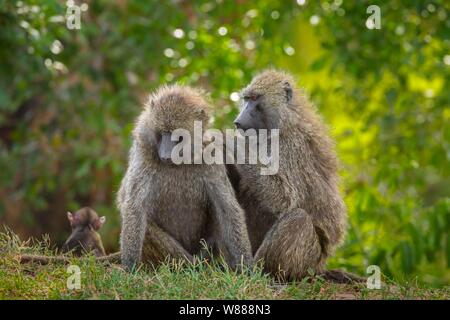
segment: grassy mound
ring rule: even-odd
[[[300,282],[286,285],[279,284],[256,268],[244,273],[235,273],[218,260],[211,263],[201,262],[194,265],[167,262],[155,270],[142,266],[132,274],[123,271],[119,265],[96,262],[93,256],[87,256],[80,258],[72,258],[70,264],[79,266],[81,287],[77,289],[69,289],[67,284],[73,274],[68,271],[69,265],[55,262],[46,265],[32,264],[20,264],[19,255],[25,253],[53,255],[58,253],[50,249],[48,238],[38,241],[21,242],[19,238],[10,232],[0,233],[0,299],[450,299],[450,291],[449,287],[439,289],[422,287],[412,282],[400,284],[384,279],[381,290],[368,290],[365,285],[346,285],[329,283],[319,278],[307,278]]]

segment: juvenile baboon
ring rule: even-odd
[[[99,217],[97,213],[90,207],[84,207],[72,214],[71,212],[67,212],[67,216],[73,231],[63,246],[63,252],[73,251],[74,255],[80,255],[86,252],[93,252],[95,256],[104,256],[105,252],[100,235],[97,232],[102,226],[106,220],[106,216]]]
[[[333,142],[328,135],[322,120],[304,94],[294,88],[294,79],[288,74],[274,70],[268,70],[255,77],[247,87],[242,90],[243,103],[241,112],[234,122],[238,129],[279,129],[279,171],[274,175],[260,175],[260,166],[246,164],[236,165],[233,178],[238,177],[237,185],[238,199],[246,213],[249,235],[256,261],[263,260],[265,270],[284,280],[299,279],[307,275],[309,270],[320,275],[324,270],[326,259],[343,240],[346,226],[346,209],[338,189],[337,161]],[[330,277],[336,276],[330,273]]]
[[[71,234],[62,247],[62,251],[66,254],[69,250],[78,256],[92,252],[96,257],[96,261],[117,262],[120,253],[114,253],[106,256],[101,237],[97,232],[102,226],[106,220],[105,216],[99,217],[93,208],[85,207],[80,209],[73,214],[71,212],[67,212],[67,216],[71,226],[72,230]],[[20,256],[20,263],[26,263],[33,262],[42,264],[46,264],[52,261],[55,262],[70,262],[70,257],[65,255],[53,256],[49,256],[29,254],[24,254]]]
[[[189,164],[173,164],[171,156],[172,150],[180,141],[172,141],[171,134],[176,129],[186,129],[193,136],[194,121],[202,121],[203,129],[207,127],[209,105],[201,94],[192,88],[174,85],[162,87],[152,95],[138,119],[133,132],[133,141],[129,156],[128,168],[122,181],[117,200],[122,219],[121,243],[122,265],[129,270],[141,260],[153,264],[163,261],[168,258],[193,261],[193,255],[198,254],[201,248],[201,239],[206,239],[209,245],[224,255],[225,259],[231,266],[236,267],[242,262],[247,266],[251,261],[251,251],[243,212],[237,201],[223,165]],[[181,141],[188,144],[192,141]]]

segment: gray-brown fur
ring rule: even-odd
[[[103,262],[116,263],[120,261],[120,252],[107,255],[105,253],[102,242],[101,237],[97,232],[101,227],[105,221],[105,217],[98,217],[98,214],[92,208],[84,207],[73,214],[69,212],[67,214],[72,230],[72,232],[63,246],[61,250],[65,253],[70,251],[79,256],[88,253],[93,253],[96,257],[96,261]],[[19,256],[20,263],[30,263],[47,264],[51,262],[68,263],[70,262],[70,256],[65,255],[49,256],[30,254],[23,254]]]
[[[81,255],[84,253],[91,252],[98,257],[105,256],[105,252],[100,235],[97,232],[101,227],[105,221],[105,217],[99,217],[93,208],[85,207],[80,209],[73,214],[68,212],[68,217],[72,230],[71,234],[63,246],[63,252],[71,251],[76,255]]]
[[[209,245],[223,253],[227,262],[232,266],[238,266],[242,258],[245,265],[251,262],[251,251],[243,212],[236,200],[232,186],[228,180],[224,166],[219,165],[193,164],[174,165],[161,161],[157,152],[158,136],[163,132],[170,132],[178,128],[184,128],[192,132],[195,119],[203,122],[203,128],[207,127],[209,105],[200,93],[191,88],[179,86],[165,86],[156,91],[150,98],[142,113],[139,117],[133,132],[133,141],[129,156],[129,163],[119,191],[117,201],[122,219],[121,244],[122,260],[124,267],[130,269],[140,261],[151,263],[157,263],[167,258],[193,260],[193,255],[198,254],[201,248],[201,239],[208,239]]]
[[[265,270],[285,280],[299,279],[307,275],[309,270],[321,274],[327,258],[343,240],[346,227],[346,209],[338,189],[337,161],[333,142],[328,135],[327,130],[316,110],[303,93],[295,89],[295,83],[291,75],[274,70],[268,70],[255,77],[242,92],[243,97],[255,99],[261,114],[259,128],[280,129],[280,151],[279,172],[274,175],[260,175],[260,165],[236,165],[236,170],[240,180],[237,185],[239,201],[246,212],[249,234],[256,261],[263,260]],[[252,127],[259,126],[253,123]]]

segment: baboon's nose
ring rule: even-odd
[[[236,129],[240,129],[244,131],[245,131],[250,128],[249,127],[248,125],[244,125],[242,122],[236,121],[234,123],[236,127]]]
[[[171,162],[171,158],[170,156],[166,157],[168,156],[163,156],[159,158],[162,159],[160,160],[167,163]]]

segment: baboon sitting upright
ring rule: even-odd
[[[193,137],[194,121],[202,121],[203,128],[207,127],[209,106],[203,97],[192,88],[179,86],[164,86],[152,95],[143,112],[139,117],[133,132],[133,143],[130,151],[128,168],[122,181],[118,196],[118,204],[122,219],[121,242],[122,263],[128,270],[141,260],[153,264],[163,261],[167,258],[193,260],[193,255],[199,253],[201,248],[201,239],[207,239],[209,245],[224,255],[226,261],[234,268],[242,263],[249,266],[252,259],[244,213],[237,201],[223,165],[191,164],[174,164],[171,157],[173,147],[182,141],[172,141],[172,132],[176,129],[187,129]],[[182,142],[190,144],[190,140]]]
[[[238,198],[246,213],[249,235],[256,261],[263,260],[265,270],[284,280],[301,279],[311,270],[316,273],[321,273],[328,257],[343,239],[346,225],[346,209],[338,189],[337,161],[334,146],[321,119],[305,95],[294,89],[294,79],[285,73],[269,69],[254,78],[241,94],[243,98],[242,111],[234,122],[238,129],[279,129],[279,171],[274,175],[260,175],[260,165],[238,164],[234,169],[240,179],[237,186]]]
[[[89,207],[83,207],[73,214],[69,212],[66,213],[72,229],[72,233],[64,244],[62,249],[65,252],[72,250],[76,255],[80,255],[84,252],[93,252],[98,257],[106,255],[100,235],[97,232],[102,226],[106,220],[106,216],[99,217],[95,210]]]
[[[69,237],[62,247],[62,251],[66,253],[70,251],[75,255],[80,256],[84,254],[93,253],[96,257],[96,261],[103,262],[117,263],[120,258],[120,253],[118,252],[106,256],[101,237],[98,231],[106,221],[106,216],[99,217],[95,210],[89,207],[84,207],[74,212],[76,213],[67,212],[67,216],[71,226],[72,231]],[[70,263],[70,256],[64,254],[62,255],[51,256],[31,254],[20,254],[19,259],[21,263],[32,263],[47,264],[53,262]]]

